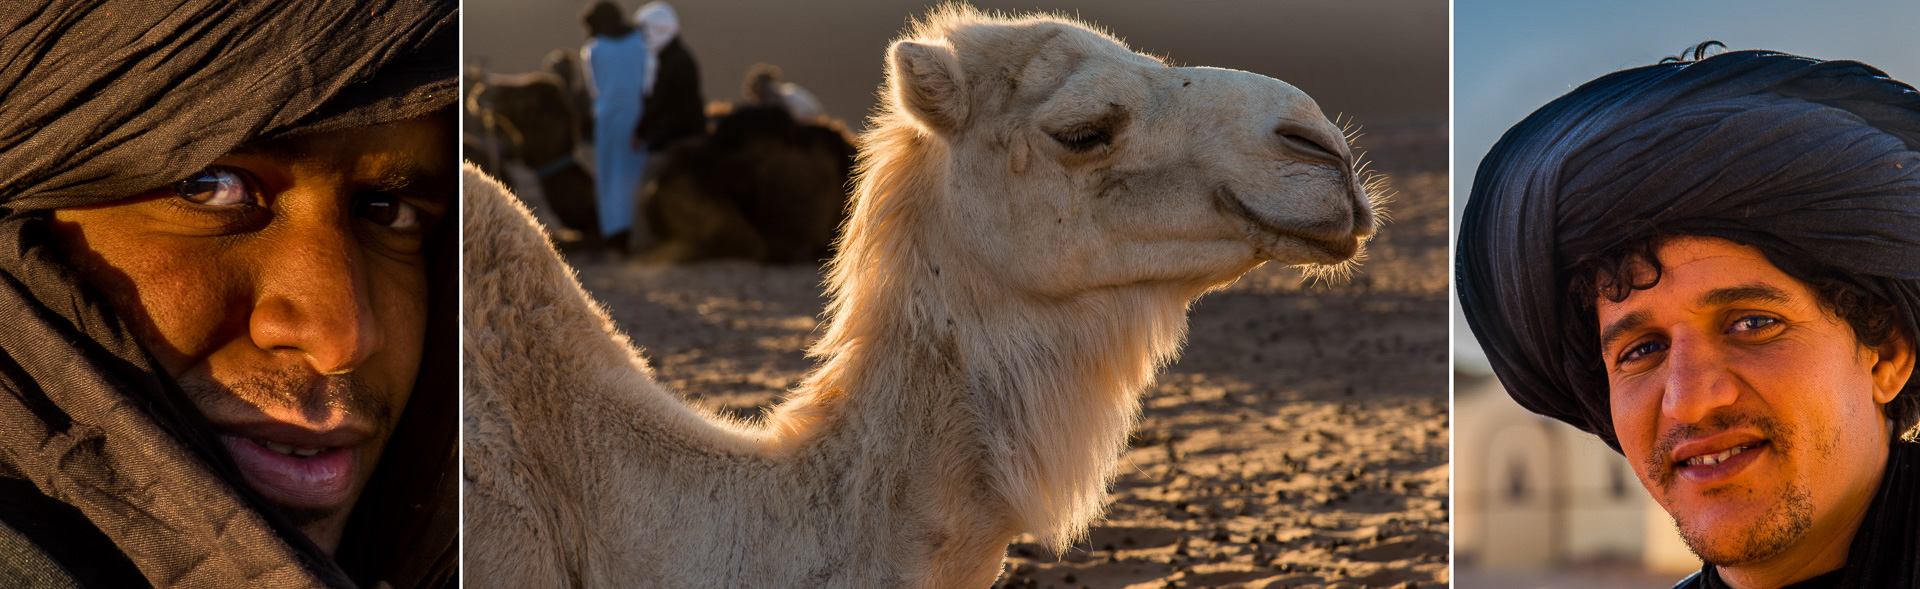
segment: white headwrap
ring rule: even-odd
[[[665,1],[655,0],[644,5],[635,12],[635,26],[643,30],[651,51],[657,55],[679,33],[679,25],[677,15],[673,8]]]
[[[677,37],[679,30],[677,14],[669,4],[662,0],[646,3],[636,11],[634,18],[635,26],[641,30],[649,47],[649,63],[645,70],[643,92],[647,95],[651,95],[654,86],[661,53],[668,44]]]

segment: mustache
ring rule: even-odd
[[[181,379],[179,384],[183,392],[198,406],[217,406],[235,399],[263,410],[272,409],[293,410],[314,421],[321,421],[335,411],[366,418],[373,423],[383,426],[392,422],[395,409],[389,399],[364,379],[353,373],[337,375],[318,375],[304,367],[290,366],[279,370],[256,373],[224,383],[201,379]]]
[[[1673,449],[1691,439],[1708,436],[1726,430],[1744,426],[1757,430],[1775,449],[1783,451],[1790,449],[1789,440],[1792,428],[1769,416],[1732,413],[1716,413],[1699,423],[1675,425],[1662,434],[1645,460],[1646,472],[1661,488],[1669,488],[1673,483],[1678,469],[1670,458]]]

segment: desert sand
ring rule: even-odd
[[[1445,127],[1429,125],[1373,130],[1358,142],[1392,180],[1392,220],[1369,246],[1369,259],[1351,279],[1338,283],[1305,281],[1297,269],[1265,265],[1226,289],[1205,296],[1193,307],[1187,346],[1142,398],[1144,413],[1113,485],[1108,513],[1087,539],[1059,556],[1025,538],[1011,546],[1000,587],[1116,588],[1131,587],[1433,587],[1449,582],[1448,555],[1446,245]],[[819,267],[769,267],[740,262],[712,262],[680,266],[642,266],[599,253],[573,254],[581,279],[652,362],[660,378],[695,404],[748,419],[759,415],[813,366],[802,352],[814,340],[824,304]]]

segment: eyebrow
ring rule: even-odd
[[[1600,344],[1600,348],[1603,353],[1611,349],[1615,341],[1619,339],[1627,332],[1640,327],[1651,320],[1651,312],[1644,310],[1632,312],[1609,325],[1603,331]]]
[[[455,191],[434,190],[430,181],[446,175],[409,152],[391,160],[379,170],[378,176],[365,184],[368,188],[410,197],[441,205],[453,203]],[[307,151],[297,140],[269,140],[237,146],[228,155],[236,155],[290,159],[300,156]]]
[[[1761,283],[1751,283],[1743,285],[1713,290],[1702,296],[1697,304],[1706,307],[1754,302],[1785,303],[1790,302],[1790,296],[1783,290],[1769,284]]]
[[[1695,305],[1702,307],[1716,307],[1742,303],[1760,302],[1777,304],[1791,302],[1791,297],[1783,290],[1767,283],[1750,283],[1741,285],[1711,290],[1700,297]],[[1600,348],[1603,352],[1610,349],[1615,342],[1629,332],[1642,326],[1651,320],[1652,315],[1650,311],[1642,310],[1629,313],[1605,327],[1601,337]]]

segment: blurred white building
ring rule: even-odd
[[[1468,363],[1455,372],[1453,463],[1455,564],[1483,570],[1537,571],[1596,564],[1621,564],[1678,577],[1699,569],[1700,563],[1683,545],[1668,515],[1648,496],[1623,458],[1593,436],[1521,408],[1500,387],[1498,380]]]

